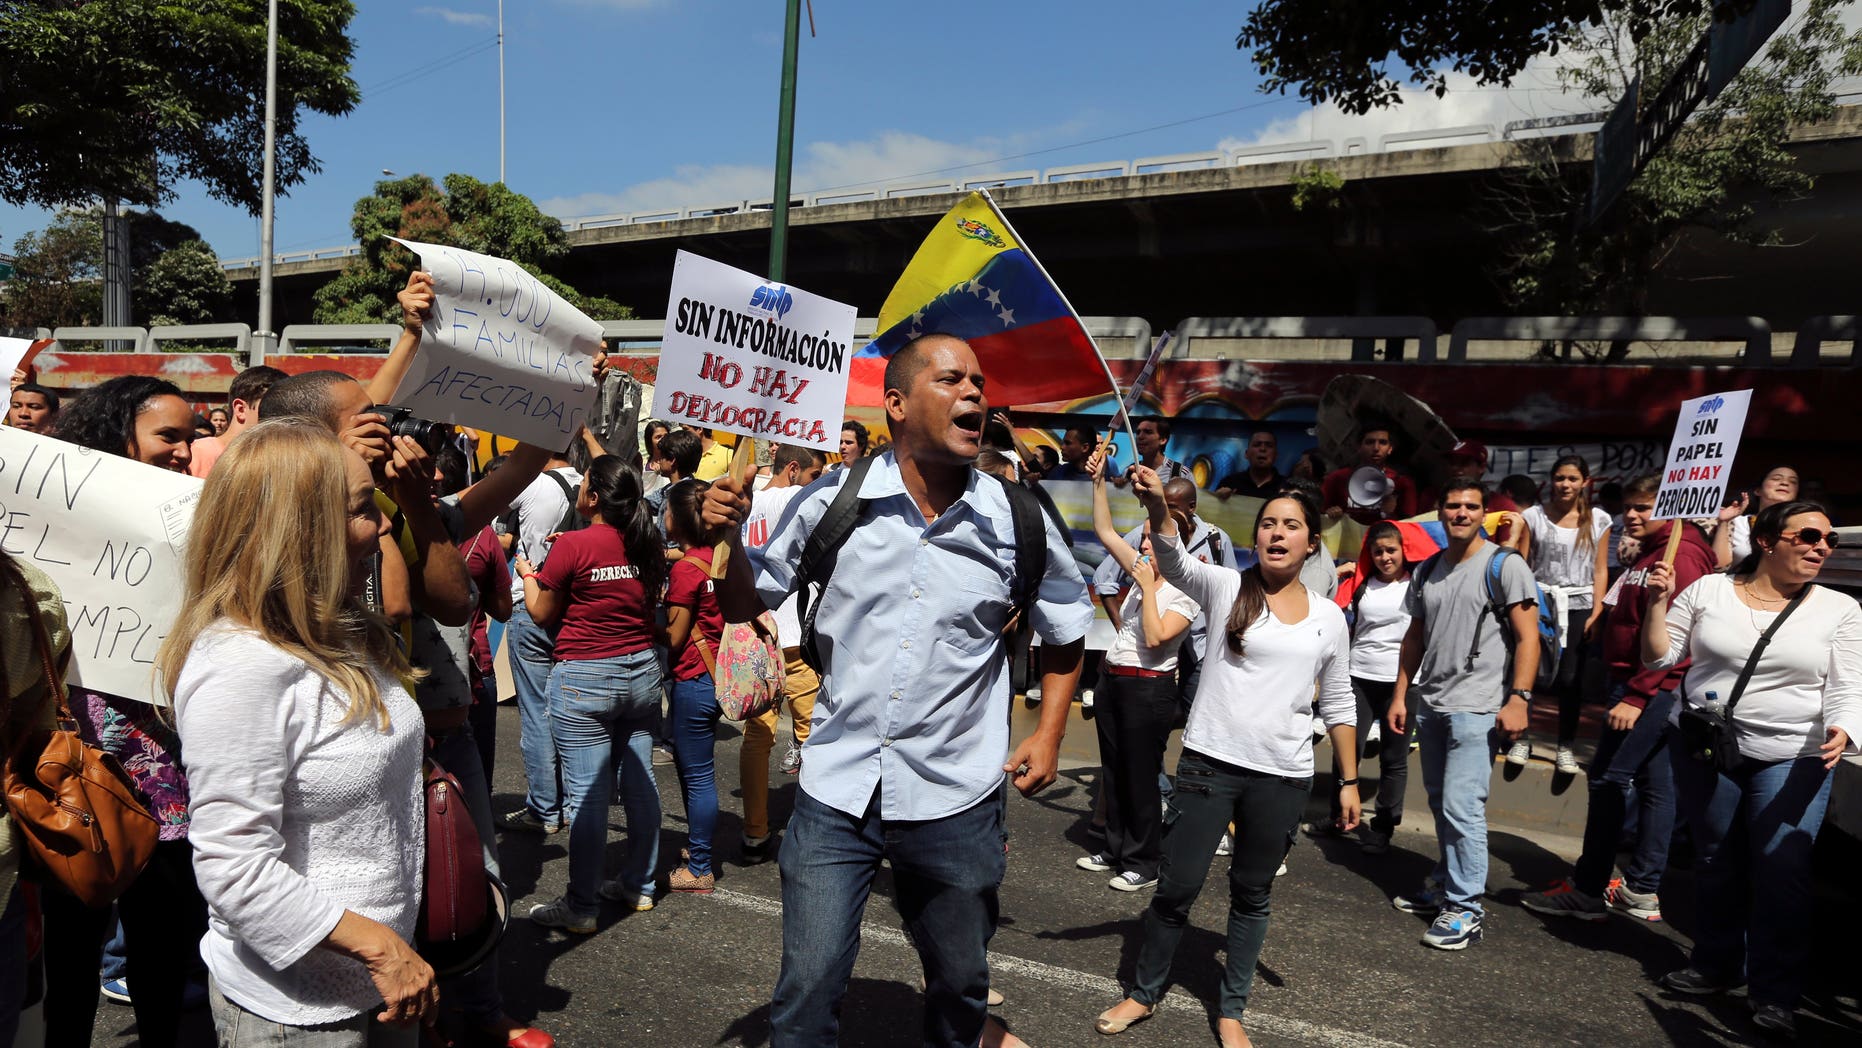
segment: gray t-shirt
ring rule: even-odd
[[[1426,575],[1419,568],[1406,597],[1407,612],[1424,629],[1425,643],[1421,667],[1411,693],[1437,711],[1463,713],[1497,713],[1510,683],[1506,679],[1509,651],[1496,616],[1490,613],[1486,576],[1490,561],[1500,547],[1486,541],[1475,553],[1452,567],[1439,558]],[[1509,608],[1521,603],[1537,603],[1533,575],[1521,557],[1510,554],[1502,565],[1500,587],[1503,603]],[[1480,638],[1471,669],[1467,658],[1474,637]]]
[[[414,697],[423,710],[434,711],[469,706],[473,700],[468,669],[471,630],[469,625],[456,627],[442,625],[424,613],[417,611],[409,624],[411,633],[410,660],[414,666],[428,671],[428,675],[417,684]],[[435,509],[444,527],[455,543],[462,540],[464,518],[456,496],[450,496],[436,505]],[[477,601],[477,590],[473,587],[473,600]]]

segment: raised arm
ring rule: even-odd
[[[1112,522],[1103,468],[1104,454],[1103,449],[1088,458],[1086,467],[1090,474],[1093,491],[1093,524],[1095,534],[1122,571],[1130,573],[1139,553],[1116,531]]]
[[[373,404],[391,403],[401,382],[411,367],[420,343],[423,326],[435,302],[431,276],[422,270],[410,273],[406,287],[396,295],[402,310],[402,331],[382,366],[366,387]]]
[[[1154,470],[1141,465],[1135,468],[1133,483],[1140,501],[1145,505],[1151,524],[1152,546],[1159,572],[1163,578],[1187,594],[1203,609],[1227,607],[1239,585],[1239,575],[1231,569],[1205,563],[1184,553],[1176,519],[1169,514],[1163,492],[1164,484]]]

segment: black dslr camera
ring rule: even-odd
[[[386,405],[371,405],[365,412],[381,416],[392,436],[412,438],[430,453],[436,455],[452,438],[455,429],[451,425],[415,417],[409,408]]]

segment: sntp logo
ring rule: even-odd
[[[1697,415],[1707,415],[1717,412],[1725,403],[1724,398],[1720,396],[1715,396],[1701,403],[1697,410]]]
[[[759,287],[754,291],[749,304],[751,309],[756,309],[775,314],[779,319],[793,308],[793,297],[784,285],[776,284],[766,284]]]

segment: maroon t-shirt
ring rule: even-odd
[[[628,561],[620,533],[611,526],[596,522],[583,529],[562,534],[551,547],[548,559],[535,575],[540,588],[567,596],[566,607],[554,633],[554,656],[559,661],[587,661],[634,653],[653,646],[651,599],[634,566]]]
[[[466,546],[466,569],[481,595],[479,603],[474,609],[471,622],[472,631],[470,644],[471,666],[474,679],[488,678],[493,674],[494,656],[489,643],[486,608],[489,604],[490,596],[500,588],[508,590],[510,577],[507,558],[498,537],[488,524]]]
[[[684,557],[671,566],[667,598],[667,605],[694,609],[696,627],[711,647],[714,659],[724,624],[724,620],[714,592],[714,583],[709,574],[714,548],[709,546],[695,547],[685,550]],[[677,681],[691,680],[706,674],[707,669],[694,637],[688,636],[688,642],[678,654],[672,677]]]

